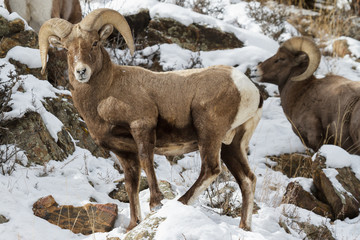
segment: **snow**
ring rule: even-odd
[[[331,145],[323,145],[318,152],[318,153],[326,158],[326,166],[329,168],[338,168],[351,167],[352,171],[355,173],[357,178],[360,179],[360,156],[350,154],[343,149],[337,146]]]
[[[330,229],[336,239],[360,239],[360,217],[350,220],[330,222],[326,219],[306,210],[287,204],[280,204],[288,182],[297,181],[309,192],[312,185],[312,180],[303,178],[290,179],[281,173],[271,170],[267,165],[275,165],[265,156],[305,151],[303,144],[292,130],[291,124],[284,115],[278,95],[277,87],[271,84],[264,84],[271,95],[264,103],[262,117],[249,145],[249,163],[257,177],[255,201],[260,208],[253,216],[252,231],[248,232],[238,228],[240,219],[218,214],[221,210],[208,207],[209,198],[207,193],[202,194],[193,206],[185,206],[176,201],[197,179],[201,165],[199,153],[195,152],[187,154],[175,164],[171,164],[164,156],[155,156],[157,179],[169,181],[176,196],[175,200],[163,200],[164,206],[154,215],[167,218],[159,226],[155,239],[159,240],[178,239],[195,239],[229,240],[246,239],[304,239],[304,232],[292,230],[289,235],[278,222],[304,221],[318,226],[325,225]],[[87,150],[77,147],[74,153],[62,162],[50,161],[45,166],[33,165],[26,167],[27,159],[24,152],[12,145],[2,145],[0,151],[17,152],[4,167],[13,169],[12,174],[0,175],[0,214],[11,220],[0,225],[0,239],[14,240],[18,239],[27,240],[38,239],[105,240],[112,236],[123,239],[126,234],[125,230],[129,222],[129,204],[112,199],[108,195],[116,186],[115,180],[125,177],[113,168],[114,158],[96,158]],[[198,58],[204,67],[219,64],[236,66],[242,72],[250,69],[276,52],[280,44],[261,32],[260,25],[247,15],[247,2],[239,0],[211,2],[224,5],[224,12],[217,17],[203,15],[167,2],[160,3],[154,0],[111,1],[105,0],[93,0],[90,5],[85,5],[85,1],[81,1],[82,7],[87,11],[101,7],[108,7],[119,11],[123,14],[134,14],[143,9],[148,9],[152,17],[170,17],[186,25],[194,23],[217,28],[223,31],[233,33],[246,45],[242,48],[227,50],[191,52],[174,44],[165,44],[149,47],[139,52],[144,56],[149,56],[156,51],[160,51],[160,62],[164,69],[172,70],[190,67],[192,59]],[[113,230],[108,233],[98,233],[88,236],[71,233],[33,215],[32,204],[40,198],[51,194],[60,205],[81,206],[89,202],[90,198],[94,198],[99,203],[117,203],[119,210],[119,215]],[[57,141],[57,134],[63,126],[60,120],[46,110],[43,104],[46,98],[53,98],[60,94],[71,94],[67,91],[56,89],[49,83],[30,75],[21,75],[13,87],[13,92],[10,104],[12,110],[1,115],[3,121],[22,117],[26,112],[34,111],[40,114],[53,138]],[[353,55],[340,58],[323,57],[316,76],[323,76],[331,72],[347,77],[355,81],[360,80],[360,63],[355,60],[360,56],[360,42],[353,39],[346,38]],[[14,59],[25,64],[30,68],[41,68],[38,49],[15,47],[9,51],[5,58],[0,59],[0,81],[9,85],[12,80],[9,76],[16,68],[7,60]],[[360,157],[350,154],[336,146],[324,145],[319,152],[327,158],[325,173],[334,179],[336,168],[351,167],[360,180]],[[149,189],[140,193],[141,214],[144,218],[151,212],[148,205]],[[242,200],[239,186],[231,179],[227,184],[235,188],[235,204],[240,204]],[[298,34],[293,28],[287,26],[281,41]],[[5,9],[0,7],[0,14],[11,21],[19,16],[15,13],[9,14]],[[327,42],[327,49],[331,50],[332,42]],[[139,57],[134,62],[145,61]],[[127,51],[119,51],[120,55]],[[219,186],[224,186],[220,181]]]
[[[40,68],[41,66],[41,61],[39,51],[38,49],[34,49],[26,47],[16,46],[9,50],[7,54],[6,59],[13,59],[27,65],[30,68]]]

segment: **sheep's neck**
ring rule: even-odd
[[[315,79],[313,76],[303,81],[296,82],[289,80],[284,83],[286,84],[279,85],[279,90],[281,101],[285,114],[289,117],[291,117],[292,113],[293,106],[301,99],[303,94],[307,91],[308,88],[312,86],[313,85],[309,83]]]

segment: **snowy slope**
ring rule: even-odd
[[[110,237],[124,238],[129,218],[129,205],[112,199],[108,195],[115,187],[114,181],[123,177],[113,168],[113,160],[93,157],[87,150],[77,147],[76,151],[63,162],[50,161],[46,166],[33,165],[27,168],[17,165],[15,171],[9,176],[0,175],[0,213],[11,221],[0,225],[0,240],[34,240],[94,239],[104,240]],[[197,240],[252,239],[304,239],[304,232],[292,230],[290,234],[280,227],[279,221],[286,221],[289,212],[299,220],[307,221],[315,225],[326,225],[332,232],[335,239],[360,239],[360,217],[350,220],[336,221],[331,225],[328,219],[290,205],[279,205],[287,185],[291,180],[281,173],[270,170],[264,163],[270,163],[266,156],[294,152],[304,152],[304,147],[294,133],[281,108],[279,97],[272,96],[265,101],[263,116],[250,143],[249,161],[258,178],[256,190],[255,200],[260,209],[253,217],[253,230],[249,233],[238,228],[240,219],[217,214],[218,210],[207,207],[208,198],[205,192],[193,206],[183,206],[175,200],[164,200],[164,206],[156,214],[166,218],[157,231],[156,238],[160,240],[177,239]],[[236,65],[243,72],[275,53],[279,45],[277,42],[262,34],[254,21],[246,15],[246,3],[241,1],[221,1],[225,6],[226,17],[221,19],[196,13],[188,9],[152,0],[110,1],[98,0],[91,3],[90,8],[110,7],[124,14],[136,13],[142,8],[148,8],[152,17],[171,17],[187,25],[195,22],[219,28],[225,31],[234,33],[239,39],[245,42],[245,47],[240,49],[205,52],[200,52],[200,57],[204,66],[217,64]],[[95,198],[100,203],[117,203],[119,208],[119,215],[115,229],[108,233],[99,233],[89,236],[74,234],[68,230],[64,230],[33,215],[32,204],[37,200],[51,193],[59,204],[80,206],[89,202],[90,197]],[[55,139],[62,123],[54,116],[45,110],[42,104],[44,97],[53,97],[57,93],[70,94],[69,92],[53,88],[49,83],[36,79],[33,75],[20,76],[22,80],[13,89],[14,93],[12,101],[13,110],[5,115],[6,119],[20,117],[26,111],[38,111]],[[162,156],[156,156],[155,160],[158,166],[156,170],[158,179],[169,181],[179,198],[197,178],[200,167],[200,155],[195,152],[186,155],[178,164],[172,165]],[[320,76],[329,72],[329,67],[338,74],[356,81],[360,80],[360,64],[348,56],[342,59],[323,58],[317,73]],[[161,62],[165,68],[180,69],[187,65],[194,53],[174,45],[165,44],[160,46]],[[7,57],[0,60],[0,65],[5,65],[0,73],[1,79],[5,79],[14,66],[8,62],[8,58],[14,58],[32,67],[39,67],[40,61],[32,57],[39,54],[37,50],[23,48],[10,50]],[[360,156],[352,156],[335,146],[324,146],[320,151],[329,156],[337,156],[329,159],[328,167],[350,166],[360,175]],[[148,206],[149,190],[140,192],[142,215],[144,218],[150,211]],[[360,43],[352,39],[350,43],[354,55],[360,56]],[[5,9],[0,8],[0,15],[12,20],[17,14],[9,15]],[[237,185],[233,184],[237,192],[235,201],[241,204],[241,194]],[[312,182],[307,179],[297,179],[307,189]],[[19,151],[18,158],[26,162],[26,156]],[[245,28],[239,28],[234,22],[241,21]],[[349,159],[339,165],[336,159]],[[272,92],[277,90],[274,86],[267,85]],[[283,37],[290,37],[293,33],[288,32]],[[21,83],[23,91],[17,91]],[[83,10],[90,7],[83,4]],[[93,183],[94,187],[90,185],[89,180]]]

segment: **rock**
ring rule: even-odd
[[[128,203],[129,201],[127,193],[125,187],[125,179],[120,179],[116,189],[113,190],[109,195],[111,198],[119,200],[119,201]],[[166,181],[162,180],[158,182],[160,190],[164,197],[168,199],[173,199],[175,198],[175,194],[173,192],[171,188],[171,184]],[[140,184],[139,191],[145,190],[145,189],[149,188],[148,182],[146,177],[141,176],[140,180]]]
[[[359,216],[360,200],[360,182],[350,168],[343,168],[339,169],[325,168],[323,164],[324,158],[321,156],[316,156],[313,172],[313,178],[314,184],[318,190],[321,194],[320,196],[330,205],[333,211],[334,217],[336,219],[344,220],[346,218],[353,218]]]
[[[0,128],[0,144],[16,144],[20,149],[24,150],[30,164],[31,163],[43,164],[51,160],[56,160],[61,161],[71,154],[75,151],[75,147],[69,134],[64,128],[58,133],[58,141],[56,142],[49,132],[40,115],[35,112],[28,112],[20,119],[13,119],[0,124],[7,127]]]
[[[282,203],[287,204],[293,204],[299,207],[306,209],[315,213],[322,216],[332,219],[334,219],[334,216],[333,216],[331,207],[315,198],[312,194],[304,190],[301,185],[297,182],[290,182],[286,188],[286,192],[283,197],[282,202]]]
[[[150,21],[147,31],[147,39],[149,46],[164,43],[175,43],[184,48],[193,51],[205,51],[226,49],[239,48],[244,46],[242,42],[232,33],[223,32],[222,30],[208,27],[194,23],[187,26],[182,24],[181,23],[169,18],[155,18]]]
[[[15,66],[15,70],[17,75],[26,75],[30,74],[34,76],[39,79],[42,79],[43,77],[41,74],[41,68],[29,68],[28,66],[17,61],[12,59],[9,59],[9,62]]]
[[[176,195],[174,194],[172,190],[171,185],[169,182],[162,180],[160,181],[159,182],[159,188],[161,192],[166,199],[170,199],[170,200],[175,198]]]
[[[1,224],[5,223],[9,221],[6,217],[0,214],[0,224]]]
[[[82,207],[75,207],[68,205],[59,206],[51,195],[40,199],[33,204],[33,211],[35,215],[44,219],[64,229],[68,229],[75,233],[81,233],[85,235],[91,234],[97,232],[107,232],[112,230],[118,213],[117,205],[109,203],[107,204],[87,204]]]
[[[82,148],[88,149],[94,156],[107,158],[110,157],[109,152],[98,146],[91,137],[88,131],[85,122],[81,118],[74,106],[71,97],[67,95],[63,95],[55,98],[46,99],[46,103],[44,103],[46,110],[55,115],[64,125],[64,127],[71,135],[76,140],[76,145]]]
[[[335,239],[332,235],[331,231],[324,225],[317,226],[309,223],[310,222],[305,222],[293,221],[298,225],[299,229],[299,230],[303,231],[306,235],[306,238],[303,239],[312,240],[320,240],[318,239],[325,240],[335,240]]]
[[[128,203],[129,201],[127,193],[125,187],[125,179],[123,178],[124,179],[120,179],[119,182],[116,187],[118,188],[116,189],[109,193],[109,195],[111,198],[119,200],[119,201]],[[139,191],[149,188],[148,182],[146,177],[141,176],[140,180],[140,184]]]
[[[2,16],[0,16],[0,37],[4,37],[9,36],[24,30],[25,25],[23,21],[20,19],[16,19],[12,21],[8,21],[7,19]]]
[[[67,69],[68,69],[67,60],[66,50],[65,49],[59,50],[55,48],[50,48],[48,54],[49,57],[48,60],[46,71],[47,71],[47,79],[52,85],[57,87],[60,86],[69,89],[69,81]]]
[[[34,48],[38,48],[38,38],[37,34],[33,31],[24,31],[24,23],[21,19],[16,19],[10,22],[1,16],[0,17],[0,58],[6,57],[7,51],[16,46],[20,46]]]
[[[126,235],[123,240],[141,240],[145,239],[149,240],[153,240],[156,234],[156,232],[159,226],[166,218],[156,217],[154,215],[150,215],[145,219],[140,223],[140,224],[130,231]]]

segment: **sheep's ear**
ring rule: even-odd
[[[100,29],[99,33],[100,39],[101,41],[105,41],[110,35],[113,31],[113,26],[111,24],[107,24],[105,25]]]
[[[298,66],[299,65],[308,60],[308,57],[306,53],[301,52],[301,53],[296,56],[295,57],[295,62]]]
[[[48,39],[49,43],[55,47],[63,47],[61,41],[59,37],[55,36],[50,36]]]

